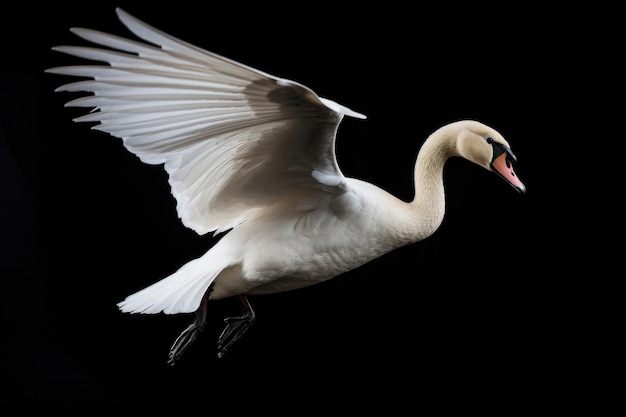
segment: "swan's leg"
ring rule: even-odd
[[[176,363],[187,349],[197,338],[201,332],[205,329],[207,318],[207,307],[210,290],[203,296],[200,306],[196,312],[194,322],[182,332],[175,341],[170,349],[168,362],[172,367]]]
[[[225,319],[226,326],[219,337],[218,342],[218,351],[217,355],[220,359],[234,343],[241,338],[253,323],[255,319],[255,313],[246,297],[242,295],[237,296],[242,308],[243,312],[242,316],[236,317],[229,317]]]

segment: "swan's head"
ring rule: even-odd
[[[518,178],[513,168],[516,158],[511,149],[507,141],[495,130],[481,123],[473,121],[464,121],[454,124],[458,130],[456,143],[459,155],[495,173],[516,189],[519,193],[524,193],[526,189],[525,185]]]

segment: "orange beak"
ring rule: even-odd
[[[507,147],[500,145],[501,151],[499,155],[496,155],[491,164],[491,169],[512,186],[520,193],[525,193],[526,189],[525,185],[518,178],[513,168],[513,162],[517,159]]]

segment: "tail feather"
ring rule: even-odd
[[[188,313],[196,311],[199,307],[203,296],[215,279],[224,268],[224,265],[216,268],[214,264],[207,268],[206,255],[193,260],[184,265],[173,274],[129,296],[117,304],[122,312],[149,314],[156,314],[161,312],[168,314]]]

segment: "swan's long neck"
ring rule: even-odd
[[[433,233],[439,226],[443,219],[445,211],[445,196],[443,178],[443,171],[445,163],[450,157],[458,154],[455,145],[455,136],[450,132],[439,130],[432,134],[423,144],[417,157],[414,174],[415,197],[410,204],[416,218],[420,219],[420,230],[428,235]]]

